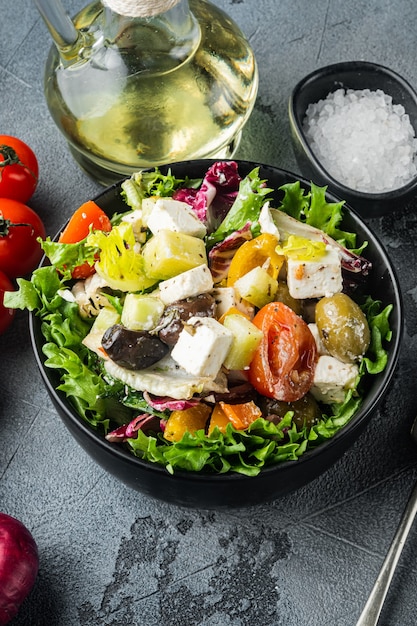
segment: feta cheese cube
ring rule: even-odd
[[[164,281],[159,284],[159,297],[166,306],[176,301],[181,300],[211,291],[213,288],[213,279],[210,270],[205,263]]]
[[[319,401],[326,403],[343,403],[346,391],[354,386],[356,378],[358,374],[358,366],[354,364],[349,364],[343,363],[332,356],[322,355],[318,360],[315,371],[313,385],[311,389],[312,395]]]
[[[174,346],[171,353],[172,358],[185,370],[190,374],[198,376],[215,378],[219,372],[232,344],[233,338],[233,334],[221,324],[213,318],[190,317],[180,334],[178,341]]]
[[[187,203],[169,198],[158,198],[153,207],[147,219],[147,223],[148,227],[154,235],[161,230],[169,230],[175,232],[180,232],[194,237],[203,238],[206,234],[206,227],[198,218],[191,207]]]
[[[237,299],[235,289],[232,287],[221,287],[213,289],[212,294],[215,301],[216,306],[215,317],[218,319],[227,312],[230,308],[237,307]]]
[[[296,299],[304,299],[324,297],[328,297],[336,293],[341,291],[343,286],[342,281],[341,260],[337,250],[330,246],[326,246],[326,252],[324,256],[317,261],[304,261],[288,258],[287,263],[287,282],[290,295]]]
[[[242,301],[234,287],[219,287],[212,290],[212,295],[215,300],[216,307],[215,316],[218,319],[232,308],[235,308],[251,318],[254,316],[254,307],[245,301]]]

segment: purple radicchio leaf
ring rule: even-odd
[[[232,205],[237,195],[241,178],[238,172],[238,167],[236,162],[232,161],[228,162],[220,161],[213,164],[206,173],[199,189],[178,189],[174,193],[172,198],[186,202],[193,208],[197,216],[206,226],[209,232],[213,231],[222,221]]]
[[[239,247],[246,241],[252,239],[251,227],[251,223],[248,222],[243,229],[235,232],[228,236],[221,242],[215,245],[209,252],[209,267],[215,284],[227,277],[229,267],[234,255]]]
[[[136,417],[127,424],[121,426],[105,435],[106,440],[112,443],[120,443],[125,441],[130,438],[136,438],[138,430],[142,430],[143,432],[164,430],[163,429],[160,419],[154,415],[146,413]]]
[[[199,399],[178,400],[168,397],[161,397],[151,396],[146,390],[143,394],[144,399],[150,407],[154,409],[159,411],[163,411],[167,409],[172,411],[175,410],[182,410],[190,408],[199,404]]]

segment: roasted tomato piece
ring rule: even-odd
[[[315,368],[317,361],[317,351],[314,338],[307,324],[287,306],[280,302],[273,302],[263,307],[255,316],[253,322],[263,333],[263,338],[252,360],[249,370],[249,380],[256,390],[264,396],[287,402],[292,402],[301,398],[310,390],[313,382]]]

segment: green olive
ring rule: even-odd
[[[319,406],[313,395],[308,394],[298,400],[291,402],[286,402],[264,397],[262,408],[263,413],[269,420],[274,421],[275,416],[279,420],[283,418],[289,410],[294,412],[293,421],[299,430],[305,426],[310,429],[323,416]]]
[[[370,342],[370,331],[366,317],[359,305],[344,293],[338,293],[332,296],[320,299],[316,306],[315,318],[320,338],[324,347],[330,355],[345,363],[353,363],[365,354]]]
[[[287,283],[283,281],[278,281],[278,288],[275,296],[275,300],[283,303],[293,310],[297,315],[301,315],[302,310],[301,301],[293,298],[290,294]]]

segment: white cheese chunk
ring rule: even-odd
[[[205,263],[164,281],[159,284],[159,297],[166,306],[176,301],[181,300],[211,291],[213,287],[213,280],[211,272]]]
[[[269,202],[266,202],[261,209],[259,217],[259,221],[261,233],[267,233],[276,236],[278,241],[280,240],[280,234],[278,229],[274,221],[271,211],[270,207]]]
[[[323,355],[319,357],[315,371],[313,385],[311,389],[311,393],[317,400],[327,404],[332,403],[343,403],[346,391],[354,386],[358,371],[357,365],[344,363],[331,356]]]
[[[206,234],[206,227],[198,218],[191,207],[187,203],[169,198],[160,198],[155,202],[150,214],[147,218],[147,223],[148,227],[154,235],[163,229],[175,232],[180,232],[194,237],[203,238]]]
[[[246,301],[242,300],[234,287],[217,287],[212,290],[211,294],[214,298],[216,307],[215,316],[218,319],[233,307],[252,318],[254,315],[254,307]]]
[[[302,261],[288,258],[287,263],[287,282],[290,295],[296,299],[304,299],[324,297],[328,297],[336,293],[341,291],[343,286],[342,281],[341,260],[337,250],[330,246],[326,246],[326,254],[317,261]]]
[[[237,302],[238,298],[235,289],[232,287],[221,287],[213,289],[211,293],[215,301],[216,309],[215,313],[215,317],[218,319],[228,311],[231,307],[237,307]]]
[[[146,240],[146,227],[143,222],[142,213],[142,209],[135,209],[135,210],[122,217],[122,221],[131,224],[135,239],[139,243],[143,244]]]
[[[177,342],[174,346],[171,353],[172,358],[184,369],[190,374],[197,376],[211,377],[215,378],[219,372],[232,344],[233,338],[233,334],[215,319],[207,317],[203,318],[197,317],[191,317],[187,322],[180,334]]]

